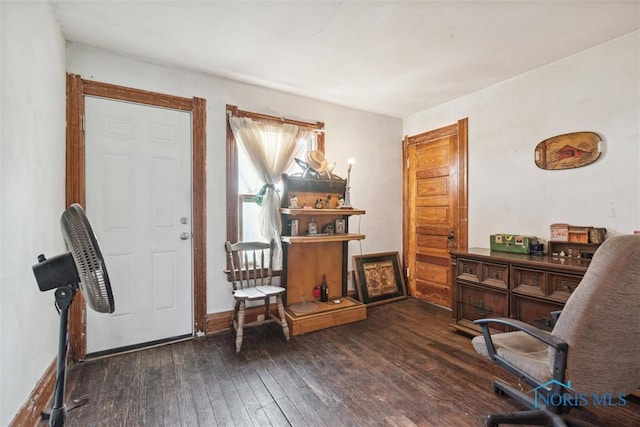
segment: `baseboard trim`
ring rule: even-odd
[[[56,379],[57,359],[54,359],[38,382],[29,396],[26,402],[20,409],[10,424],[13,427],[31,427],[37,424],[40,420],[42,411],[50,401],[53,394]]]
[[[416,299],[416,300],[429,305],[434,308],[439,310],[440,311],[450,313],[453,311],[450,307],[443,306],[430,301],[410,296],[407,298],[412,298]]]
[[[213,334],[231,331],[231,321],[233,314],[233,310],[223,312],[209,313],[206,317],[206,334]],[[254,307],[248,307],[245,312],[245,323],[249,323],[257,320],[257,316],[264,313],[264,306],[259,305]],[[270,309],[271,313],[278,316],[276,304],[271,304]]]
[[[206,316],[206,327],[205,334],[211,334],[218,333],[228,331],[231,329],[230,326],[232,311],[225,311],[227,312],[208,313]]]

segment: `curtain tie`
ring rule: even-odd
[[[264,184],[261,188],[256,195],[256,201],[257,205],[262,206],[263,203],[263,199],[266,194],[268,189],[270,189],[276,192],[279,192],[279,189],[273,184]]]

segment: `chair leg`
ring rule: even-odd
[[[494,414],[489,415],[486,419],[486,427],[496,427],[502,424],[520,424],[543,425],[558,427],[566,427],[567,425],[559,414],[555,414],[550,408],[542,407],[544,408],[525,411]],[[517,389],[495,379],[494,384],[494,392],[506,395],[514,399],[524,406],[531,409],[535,408],[535,400],[530,396]]]
[[[243,341],[243,331],[245,316],[245,310],[246,304],[243,299],[239,304],[238,317],[237,321],[236,336],[236,353],[240,352]]]
[[[269,319],[270,317],[270,298],[268,295],[264,300],[265,315],[265,319]]]
[[[495,380],[493,384],[494,388],[494,392],[506,395],[516,400],[524,406],[530,409],[535,408],[535,402],[533,398],[522,392],[500,381]]]
[[[285,314],[284,307],[282,300],[282,296],[281,295],[277,295],[276,297],[276,301],[281,324],[286,341],[290,340],[290,334]]]
[[[240,304],[240,300],[235,300],[234,305],[233,313],[231,321],[231,326],[235,332],[236,330],[237,332],[237,325],[238,315]]]

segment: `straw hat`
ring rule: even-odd
[[[306,156],[306,160],[310,167],[319,172],[321,171],[325,171],[327,167],[327,161],[323,153],[317,150],[309,151]]]

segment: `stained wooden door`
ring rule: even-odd
[[[405,167],[404,186],[404,207],[403,252],[404,264],[407,268],[409,291],[412,296],[429,301],[442,306],[451,308],[451,275],[449,249],[467,249],[467,119],[463,119],[452,125],[405,138],[403,146]]]

